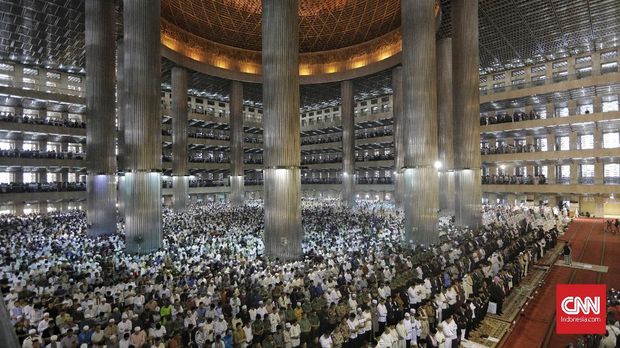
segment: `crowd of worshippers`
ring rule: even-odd
[[[21,158],[55,159],[84,160],[84,154],[82,153],[67,151],[69,152],[44,151],[32,150],[8,149],[0,150],[0,157]]]
[[[517,153],[538,152],[542,151],[541,146],[534,144],[516,144],[512,145],[506,144],[499,144],[496,146],[490,146],[486,145],[481,148],[481,155],[504,154]]]
[[[70,119],[61,119],[37,117],[38,116],[23,114],[16,114],[9,112],[0,112],[0,121],[22,123],[35,124],[48,125],[60,127],[79,128],[86,128],[86,123],[81,121]]]
[[[481,177],[481,183],[484,184],[546,184],[546,177],[543,175],[496,175],[485,175]]]
[[[532,110],[528,113],[522,112],[514,112],[511,116],[507,113],[497,113],[496,115],[486,116],[480,116],[480,125],[487,125],[500,123],[521,122],[519,121],[536,120],[541,119],[540,114]]]
[[[178,214],[164,209],[163,220],[164,241],[161,250],[145,255],[124,254],[123,234],[117,233],[92,239],[86,236],[86,214],[82,212],[0,217],[0,284],[9,313],[22,347],[265,347],[457,347],[481,322],[489,309],[501,314],[504,299],[528,272],[529,267],[554,245],[565,226],[548,208],[524,209],[485,206],[484,227],[475,231],[447,224],[440,227],[440,242],[429,247],[402,245],[403,215],[384,203],[359,202],[352,210],[328,200],[303,200],[302,211],[304,231],[303,258],[293,262],[265,259],[262,239],[263,213],[261,204],[253,203],[237,208],[218,203],[198,205]]]

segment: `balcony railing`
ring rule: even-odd
[[[490,184],[497,185],[529,185],[546,184],[547,182],[546,177],[543,175],[534,176],[530,175],[529,176],[515,175],[487,175],[482,177],[480,182],[484,185]]]
[[[595,178],[593,177],[580,177],[579,180],[579,184],[592,185],[595,183]]]
[[[604,184],[609,184],[616,185],[620,184],[620,177],[604,177]]]
[[[576,80],[592,76],[598,76],[602,75],[606,73],[611,73],[616,72],[612,69],[607,69],[605,70],[601,70],[600,73],[595,74],[593,71],[588,73],[582,72],[569,75],[555,75],[550,78],[546,79],[540,79],[533,81],[521,83],[515,85],[499,86],[494,88],[492,87],[487,87],[487,89],[480,89],[480,95],[485,95],[508,91],[517,90],[537,86],[554,84],[560,82],[572,80]]]
[[[556,184],[570,184],[570,177],[559,177],[561,178],[556,178]]]
[[[62,87],[54,86],[48,86],[45,84],[22,82],[23,81],[3,80],[0,82],[0,86],[8,87],[17,88],[25,90],[30,90],[48,93],[60,94],[82,98],[85,97],[85,93],[82,87],[78,86],[80,90],[73,88]]]
[[[0,193],[18,193],[41,192],[59,192],[82,191],[86,191],[86,183],[82,182],[61,182],[39,183],[16,183],[4,183],[0,184]]]

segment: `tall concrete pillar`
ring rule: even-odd
[[[264,200],[265,220],[264,239],[266,255],[271,259],[292,260],[302,255],[301,245],[302,238],[300,197],[301,193],[300,170],[300,135],[298,63],[299,59],[298,0],[263,0],[262,27],[263,100],[264,158]]]
[[[16,348],[21,347],[13,325],[12,326],[11,317],[7,308],[4,301],[3,295],[0,299],[0,346],[8,348]]]
[[[106,0],[87,1],[85,14],[86,32],[85,38],[86,48],[86,101],[88,113],[87,142],[86,154],[87,158],[87,208],[88,234],[92,237],[116,233],[116,186],[115,182],[116,162],[114,147],[115,143],[115,78],[114,70],[115,28],[116,24],[114,3]]]
[[[13,214],[16,215],[23,215],[24,213],[24,205],[25,205],[23,201],[15,201],[17,202],[13,202]]]
[[[605,214],[604,210],[605,200],[606,198],[602,195],[596,195],[595,198],[595,210],[593,213],[595,217],[599,218],[603,218]]]
[[[439,204],[440,214],[446,216],[453,216],[455,212],[454,205],[454,160],[453,127],[453,106],[452,75],[452,43],[450,37],[437,42],[437,99],[438,101],[437,106],[438,128],[438,143],[439,161],[441,164],[441,168],[439,176]]]
[[[17,183],[23,183],[23,170],[22,168],[18,168],[12,173],[12,177],[11,181]]]
[[[402,120],[403,114],[403,77],[402,66],[397,66],[392,71],[392,84],[393,94],[392,98],[393,104],[393,133],[395,150],[394,197],[395,205],[397,209],[402,209],[404,186],[403,172],[404,156],[404,137]]]
[[[599,185],[603,185],[604,183],[604,164],[601,159],[602,158],[598,158],[595,160],[594,167],[594,184]]]
[[[231,194],[230,201],[232,205],[239,206],[244,204],[244,161],[243,163],[244,151],[243,122],[243,86],[242,82],[236,81],[232,81],[231,87],[230,106],[230,139],[231,143],[230,162],[231,178],[230,176]]]
[[[123,11],[124,35],[124,57],[126,100],[126,115],[124,137],[127,154],[125,179],[125,233],[126,251],[132,253],[145,253],[158,249],[162,242],[161,209],[161,160],[162,148],[161,144],[160,85],[161,64],[160,45],[160,0],[133,0],[125,2]]]
[[[185,210],[188,202],[189,188],[188,163],[188,120],[187,99],[188,77],[186,69],[179,67],[173,67],[171,74],[172,100],[172,152],[173,162],[172,166],[173,194],[172,198],[174,211],[180,211]]]
[[[457,0],[452,0],[452,23],[453,33],[452,44],[453,78],[454,151],[455,187],[455,211],[456,223],[463,226],[468,226],[475,229],[481,225],[481,187],[480,172],[481,160],[479,148],[480,135],[479,128],[479,49],[478,14],[478,0],[465,1]]]
[[[41,151],[46,152],[47,150],[48,141],[47,138],[45,138],[38,141],[38,147],[39,151]]]
[[[354,114],[354,104],[353,81],[347,80],[341,82],[341,106],[342,128],[342,143],[343,165],[343,174],[342,178],[343,186],[342,198],[345,206],[352,207],[355,202],[355,137]]]
[[[551,164],[553,165],[547,165],[547,172],[546,183],[549,184],[556,184],[556,172],[557,170],[556,165],[555,165]]]
[[[438,216],[438,175],[433,163],[437,161],[438,151],[437,145],[436,74],[436,51],[434,1],[415,0],[401,2],[401,28],[403,39],[402,61],[403,71],[403,108],[404,156],[404,181],[405,243],[428,245],[436,242],[439,236],[437,228]]]
[[[48,172],[46,168],[38,168],[36,172],[36,182],[39,183],[47,183],[47,174]]]
[[[117,134],[117,145],[118,149],[117,162],[117,166],[119,174],[117,177],[118,181],[117,201],[118,205],[118,214],[124,221],[125,213],[125,180],[124,173],[126,169],[126,164],[125,164],[127,155],[124,137],[125,137],[126,107],[126,95],[127,91],[125,87],[124,46],[122,39],[117,42],[117,49],[116,58],[117,64],[116,69],[117,75],[116,86],[117,106],[116,111],[117,123],[118,127]]]
[[[60,182],[67,183],[69,180],[69,169],[65,168],[62,168],[60,172]]]

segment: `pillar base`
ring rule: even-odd
[[[467,169],[463,170],[455,170],[455,220],[457,225],[464,226],[474,229],[478,229],[482,225],[481,206],[481,178],[479,169]]]
[[[118,214],[122,221],[124,221],[125,215],[125,206],[126,208],[125,199],[126,183],[124,174],[118,176],[118,192],[117,196],[118,208]]]
[[[244,176],[239,175],[237,176],[230,176],[230,187],[231,185],[230,201],[231,205],[236,206],[243,206],[245,199],[244,180]]]
[[[107,174],[99,175],[87,175],[87,208],[88,236],[93,237],[113,234],[117,231],[116,204],[117,193],[116,190],[115,175]]]
[[[397,172],[393,175],[394,181],[394,196],[395,208],[398,209],[403,209],[403,200],[404,186],[404,182],[403,173]]]
[[[438,221],[438,199],[437,195],[438,185],[438,179],[437,170],[432,166],[427,167],[413,168],[405,169],[403,173],[404,187],[403,205],[405,212],[405,228],[404,243],[410,246],[417,245],[427,246],[436,243],[439,239],[439,232],[437,227]]]
[[[173,190],[172,203],[174,211],[182,211],[186,209],[188,204],[189,188],[189,176],[176,176],[176,175],[172,177],[173,185]]]
[[[355,206],[355,197],[354,180],[354,176],[350,174],[346,174],[348,175],[343,175],[342,181],[343,185],[342,197],[342,201],[345,206],[350,208]]]
[[[125,201],[126,205],[125,226],[125,249],[127,253],[132,253],[145,254],[156,250],[160,248],[162,244],[161,197],[161,174],[156,172],[134,172],[125,174]]]
[[[445,172],[439,172],[439,215],[444,216],[454,216],[455,212],[454,192],[455,192],[454,182],[455,180],[455,173],[452,171]]]
[[[264,169],[264,199],[265,221],[264,235],[265,255],[272,260],[278,259],[284,261],[299,259],[302,255],[301,243],[303,236],[301,221],[301,209],[300,205],[301,191],[301,172],[299,168],[289,169]]]
[[[13,214],[17,216],[20,216],[24,214],[24,202],[15,202],[13,205]]]

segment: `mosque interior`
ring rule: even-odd
[[[322,347],[613,347],[620,342],[620,269],[620,221],[620,2],[609,0],[0,0],[0,293],[0,347]],[[606,284],[607,297],[606,335],[557,334],[554,295],[556,284]]]

